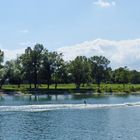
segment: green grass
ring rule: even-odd
[[[126,84],[125,87],[121,84],[101,84],[100,86],[100,90],[103,94],[104,92],[109,93],[120,93],[124,92],[125,93],[140,92],[140,84]],[[83,87],[81,85],[80,90],[76,90],[76,88],[75,84],[58,84],[57,91],[62,91],[66,90],[64,91],[74,92],[72,91],[78,92],[78,91],[80,92],[90,90],[92,92],[97,92],[98,90],[98,88],[96,84],[86,85]],[[21,84],[20,88],[19,89],[17,85],[4,85],[2,88],[2,90],[7,91],[23,91],[21,92],[29,91],[29,85],[25,84]],[[41,91],[49,91],[47,90],[47,86],[46,84],[42,84],[38,86],[38,89]],[[55,85],[50,85],[50,91],[54,91],[55,87]],[[32,88],[34,87],[32,84]]]

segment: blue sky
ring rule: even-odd
[[[140,38],[140,7],[140,0],[0,0],[0,43],[2,48],[11,50],[16,49],[22,48],[35,43],[41,43],[50,50],[54,50],[58,48],[63,46],[74,45],[74,44],[89,40],[93,40],[99,38],[107,39],[112,40],[118,40],[133,39]],[[102,5],[103,2],[106,5]]]
[[[33,47],[36,43],[40,43],[44,45],[48,50],[53,51],[57,51],[62,52],[67,60],[74,59],[78,55],[84,55],[88,56],[97,55],[103,55],[108,58],[111,62],[111,66],[114,68],[122,66],[127,66],[132,69],[136,69],[140,70],[140,7],[140,0],[0,0],[0,49],[4,50],[5,54],[5,60],[13,59],[19,54],[23,53],[25,48],[29,46]]]

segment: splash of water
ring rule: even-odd
[[[110,108],[126,107],[136,106],[140,106],[140,102],[133,102],[135,103],[131,103],[115,104],[85,104],[87,105],[83,104],[54,104],[38,105],[29,105],[13,106],[0,106],[0,112],[17,112],[15,111],[19,112],[17,111],[33,112],[45,111],[52,110],[57,110],[68,109],[66,110],[71,109],[95,109]]]

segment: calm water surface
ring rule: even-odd
[[[0,111],[0,140],[26,140],[24,139],[31,140],[140,140],[140,106],[127,106],[129,107],[109,108],[80,109],[66,108],[66,109],[39,111]],[[74,104],[83,104],[84,100],[86,100],[88,104],[116,104],[131,103],[140,102],[140,96],[115,97],[93,98],[89,95],[90,96],[69,96],[71,95],[48,96],[44,95],[44,96],[35,97],[23,96],[7,96],[3,97],[0,101],[0,106],[14,106],[21,105],[19,106],[27,105],[25,106],[35,105],[39,105],[43,104],[43,105]]]

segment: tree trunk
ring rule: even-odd
[[[38,82],[38,81],[37,68],[35,66],[34,75],[34,87],[36,90]]]
[[[2,78],[0,85],[0,90],[5,82],[5,78],[6,79],[5,77],[3,80]]]
[[[31,83],[30,81],[29,86],[30,90],[32,88]]]
[[[31,72],[29,72],[29,78],[28,76],[29,80],[28,78],[29,85],[29,89],[33,88],[32,87],[31,85],[32,83],[32,79]]]
[[[34,84],[34,88],[36,89],[36,84]]]
[[[48,82],[47,87],[48,85],[47,89],[49,89],[50,85]]]
[[[57,89],[57,81],[55,84],[55,89]]]
[[[80,89],[80,84],[78,82],[76,85],[76,89]]]
[[[50,69],[48,69],[48,70],[48,75],[47,80],[48,90],[50,87],[51,76]]]
[[[18,84],[18,88],[20,88],[20,84]]]
[[[123,90],[125,90],[125,83],[123,83]]]
[[[98,82],[97,85],[98,88],[100,88],[100,82]]]

